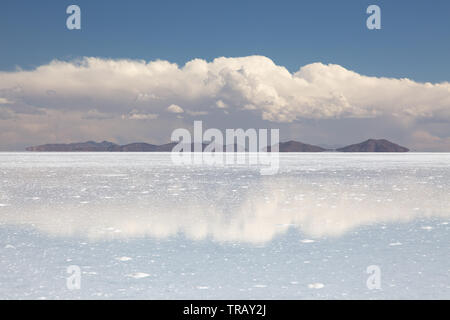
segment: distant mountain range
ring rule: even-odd
[[[34,146],[26,148],[27,151],[38,152],[171,152],[176,143],[175,142],[161,145],[156,145],[145,143],[133,143],[125,145],[120,145],[106,141],[100,142],[88,141],[88,142],[64,144],[47,144],[38,146]],[[295,141],[280,142],[279,147],[279,152],[330,152],[334,151],[341,152],[408,152],[409,149],[396,144],[384,139],[377,140],[375,139],[370,139],[363,142],[336,149],[327,149],[317,146]],[[208,144],[203,143],[202,150],[204,150]],[[191,144],[191,150],[194,150],[194,144]],[[267,150],[270,151],[272,147],[268,147]],[[234,150],[237,150],[236,145],[234,145]]]
[[[378,140],[374,139],[370,139],[363,142],[357,144],[353,144],[345,147],[336,149],[336,151],[341,152],[407,152],[410,150],[407,148],[383,139]]]
[[[281,142],[278,147],[279,147],[279,152],[317,152],[332,151],[321,147],[291,140],[286,142]],[[271,147],[267,147],[267,151],[271,151]]]

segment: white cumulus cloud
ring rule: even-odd
[[[54,61],[31,71],[0,72],[0,92],[7,96],[0,97],[0,103],[9,103],[11,99],[46,108],[87,108],[111,112],[132,107],[137,107],[155,112],[161,111],[168,105],[171,112],[180,113],[182,109],[172,101],[180,101],[192,111],[205,111],[212,108],[233,107],[236,111],[250,106],[265,119],[277,122],[291,122],[300,118],[324,118],[373,117],[383,115],[404,116],[416,118],[450,118],[450,83],[420,83],[407,79],[395,79],[364,76],[338,65],[317,63],[306,65],[293,74],[264,56],[250,56],[239,58],[218,58],[210,62],[198,59],[191,60],[182,67],[167,61],[114,60],[95,58],[87,58],[73,62]],[[105,110],[100,110],[100,103]]]
[[[16,127],[26,124],[29,132],[33,116],[40,121],[43,115],[61,113],[59,117],[87,119],[101,121],[154,119],[170,116],[166,113],[183,113],[186,122],[197,116],[211,116],[217,115],[239,118],[244,114],[274,123],[287,124],[305,120],[395,118],[406,123],[413,123],[419,121],[450,122],[450,83],[421,83],[412,80],[366,76],[334,64],[313,63],[302,67],[294,74],[263,55],[233,58],[219,57],[210,62],[200,59],[194,59],[182,66],[163,60],[149,61],[120,59],[116,60],[89,57],[69,62],[56,60],[29,71],[0,72],[0,104],[4,107],[0,121],[7,121],[14,116]],[[448,131],[440,134],[445,137],[450,135]],[[0,133],[0,141],[7,138]]]
[[[183,113],[184,111],[181,107],[175,104],[171,104],[167,109],[169,112],[174,113]]]

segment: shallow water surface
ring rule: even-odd
[[[257,165],[175,165],[168,154],[144,153],[0,153],[0,298],[54,298],[223,299],[401,298],[450,298],[449,222],[450,218],[450,154],[342,154],[338,153],[302,154],[280,154],[280,168],[276,175],[261,175]],[[81,269],[81,289],[69,290],[66,285],[67,269],[72,264]],[[369,266],[378,267],[380,289],[368,289]]]

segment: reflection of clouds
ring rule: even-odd
[[[273,239],[276,235],[284,233],[290,228],[294,228],[308,236],[316,238],[341,235],[360,226],[384,223],[402,223],[418,218],[450,218],[450,208],[447,189],[428,184],[424,184],[417,179],[410,177],[399,183],[398,178],[393,185],[391,180],[382,177],[368,184],[356,182],[353,178],[345,182],[345,178],[335,179],[328,178],[321,180],[314,177],[314,182],[291,178],[269,177],[260,180],[242,191],[238,191],[238,200],[225,196],[233,191],[230,186],[224,185],[210,195],[208,186],[196,185],[194,190],[187,190],[187,196],[180,191],[179,198],[167,196],[166,198],[152,194],[119,201],[99,199],[88,202],[39,205],[31,202],[25,206],[8,205],[0,208],[0,224],[20,224],[29,225],[51,235],[64,236],[78,236],[93,239],[105,239],[149,236],[159,238],[166,238],[180,233],[194,240],[209,238],[218,241],[238,241],[254,243],[262,243]]]

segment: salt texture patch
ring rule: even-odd
[[[136,273],[129,274],[126,276],[131,277],[137,279],[139,279],[146,278],[150,276],[151,275],[146,273],[140,272],[138,272]]]
[[[322,283],[311,283],[313,284],[309,284],[308,287],[310,289],[321,289],[325,287],[326,286]]]

